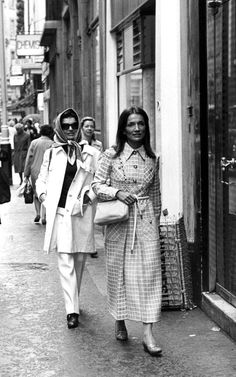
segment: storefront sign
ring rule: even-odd
[[[21,65],[12,65],[11,68],[11,75],[21,75],[22,73],[22,69]]]
[[[44,47],[40,46],[40,41],[41,35],[39,34],[31,34],[25,35],[27,34],[23,35],[17,35],[16,42],[16,50],[17,56],[34,56],[43,55],[44,51]]]
[[[22,75],[18,75],[20,76],[11,76],[10,79],[10,86],[20,86],[24,84],[24,76]]]

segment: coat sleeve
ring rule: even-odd
[[[96,172],[98,165],[98,163],[101,153],[99,150],[93,147],[87,146],[87,148],[92,148],[92,160],[91,164],[94,171],[95,172]],[[86,194],[90,199],[91,202],[94,202],[96,198],[96,195],[93,189],[92,188],[91,184],[87,186]]]
[[[47,149],[44,154],[43,163],[42,163],[38,177],[36,181],[36,188],[37,196],[40,197],[40,195],[48,193],[47,192],[47,183],[49,168],[50,149]]]
[[[32,141],[28,150],[25,164],[24,172],[24,176],[27,178],[29,178],[31,172],[31,168],[34,152],[34,144]]]
[[[159,157],[158,157],[155,164],[155,170],[154,174],[153,183],[150,190],[150,198],[152,201],[154,210],[154,214],[156,215],[158,219],[160,219],[161,213],[161,194],[160,187],[159,168]]]
[[[98,162],[98,166],[94,179],[92,183],[92,187],[94,191],[98,198],[99,199],[105,201],[114,199],[116,195],[119,190],[109,185],[108,182],[110,182],[110,177],[112,165],[112,158],[111,154],[107,151],[103,152],[105,153],[102,153]]]

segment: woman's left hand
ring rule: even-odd
[[[132,204],[137,200],[135,195],[129,193],[121,190],[119,191],[118,191],[116,195],[117,199],[118,199],[128,205],[131,205]]]

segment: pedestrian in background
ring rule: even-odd
[[[99,200],[112,200],[116,198],[129,205],[129,219],[123,222],[107,225],[105,236],[106,262],[107,268],[107,286],[109,311],[115,319],[115,333],[117,340],[126,341],[128,337],[125,320],[141,321],[143,325],[143,344],[144,350],[154,356],[161,355],[161,349],[157,344],[153,332],[153,324],[159,321],[161,309],[162,285],[160,250],[158,227],[161,210],[161,202],[159,178],[159,159],[155,155],[150,146],[150,135],[148,114],[141,108],[134,106],[123,111],[119,118],[116,140],[116,146],[106,150],[101,156],[92,186]]]
[[[9,160],[9,155],[7,151],[4,151],[1,147],[1,143],[0,145],[0,205],[9,202],[11,199],[11,194],[10,189],[9,178],[4,170],[4,169],[2,166],[2,162],[5,162]],[[1,223],[1,210],[0,212],[0,225]]]
[[[83,145],[87,143],[88,144],[102,152],[103,151],[103,147],[102,143],[98,140],[96,138],[95,134],[95,130],[96,126],[95,119],[89,116],[85,116],[87,117],[83,117],[80,123],[81,134],[81,138],[80,145],[83,149]],[[95,249],[95,252],[91,254],[91,258],[98,258],[98,253]]]
[[[101,142],[102,141],[97,140],[95,134],[95,128],[96,126],[95,119],[91,117],[87,116],[83,118],[82,119],[80,124],[81,132],[81,143],[83,146],[83,141],[85,141],[90,145],[102,152],[103,150],[103,146]]]
[[[32,140],[27,154],[24,171],[24,175],[25,179],[31,178],[31,181],[34,193],[34,203],[36,212],[36,216],[34,220],[35,223],[38,223],[40,220],[41,210],[42,212],[42,224],[45,225],[46,223],[46,215],[45,210],[38,199],[36,191],[35,185],[41,166],[43,160],[44,152],[49,148],[50,148],[53,143],[53,138],[54,132],[52,127],[48,125],[43,125],[40,129],[39,138]]]
[[[47,217],[46,231],[45,235],[44,250],[48,252],[53,251],[57,251],[59,272],[65,301],[68,328],[73,328],[78,326],[79,320],[79,296],[83,272],[87,254],[94,252],[95,245],[94,240],[94,227],[93,222],[95,210],[93,203],[96,197],[90,186],[91,181],[92,182],[100,153],[98,150],[86,144],[81,151],[79,143],[81,139],[81,135],[79,127],[79,118],[76,112],[72,109],[67,109],[57,116],[55,130],[54,143],[51,148],[52,154],[48,149],[44,155],[44,160],[36,184],[36,188],[39,199],[45,204]]]
[[[9,141],[11,146],[11,155],[12,163],[13,165],[14,157],[14,137],[17,131],[16,130],[15,125],[17,124],[17,120],[15,119],[10,119],[8,122],[9,137]]]
[[[24,125],[25,132],[29,134],[30,136],[31,141],[39,137],[39,133],[38,133],[37,129],[33,123],[33,120],[30,118],[25,121],[25,127]]]
[[[30,143],[31,142],[30,135],[24,131],[24,125],[21,123],[17,123],[15,127],[17,132],[14,136],[14,167],[15,173],[18,173],[20,177],[20,185],[22,184],[23,180],[23,175],[27,153]]]

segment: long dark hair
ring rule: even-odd
[[[116,137],[116,145],[114,148],[116,152],[114,158],[119,156],[123,150],[124,148],[125,143],[127,139],[126,135],[124,134],[124,130],[127,124],[128,117],[132,114],[138,114],[142,115],[145,123],[145,136],[143,141],[143,145],[147,155],[151,158],[156,158],[156,157],[151,147],[150,142],[150,136],[149,119],[147,114],[144,109],[141,108],[136,106],[132,106],[132,107],[125,109],[120,115],[118,123],[118,127]]]

